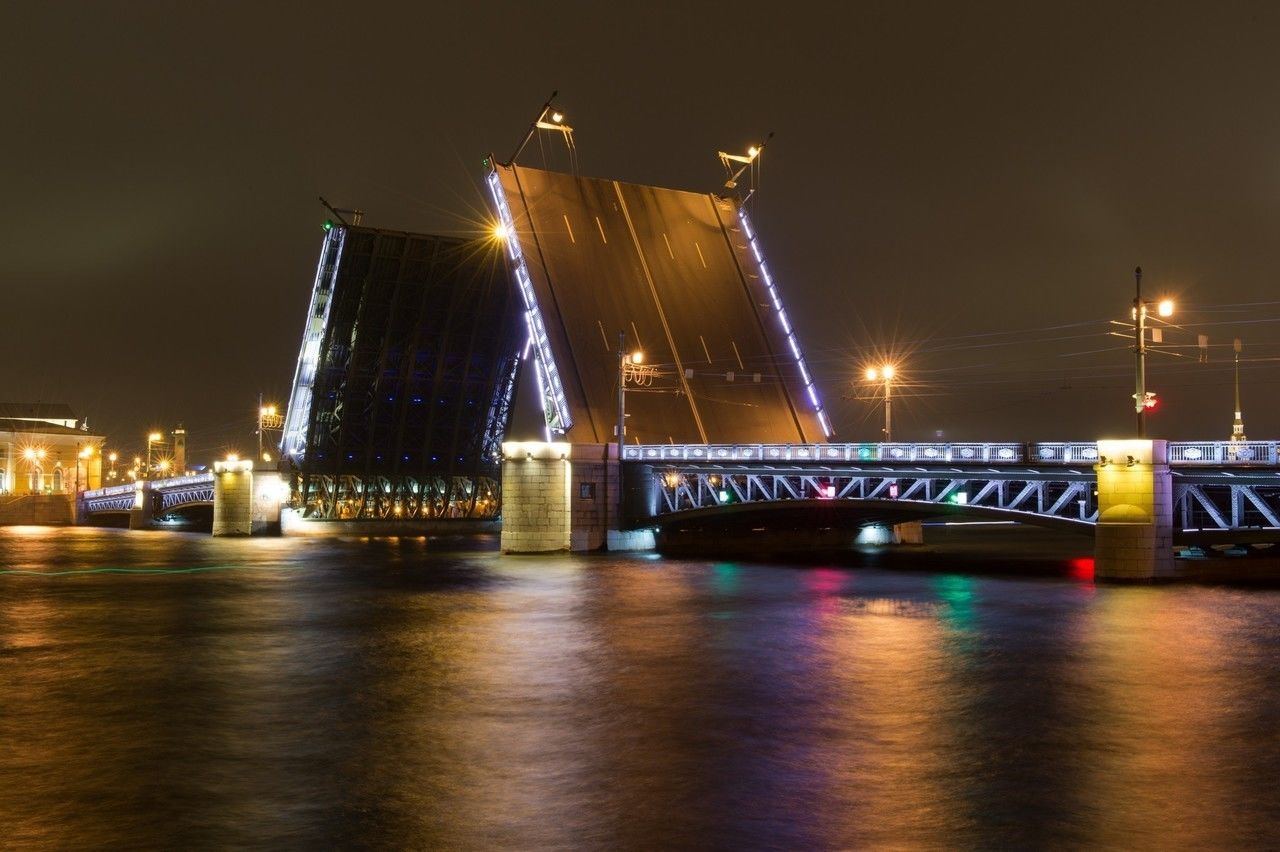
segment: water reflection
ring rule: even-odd
[[[109,530],[0,530],[0,573],[0,593],[0,668],[6,690],[0,720],[0,786],[0,822],[9,846],[33,849],[351,846],[411,848],[894,847],[1190,846],[1204,848],[1272,845],[1280,708],[1280,597],[1274,592],[1095,588],[1089,576],[1053,580],[639,559],[502,557],[471,545],[411,539],[328,541],[243,540]]]

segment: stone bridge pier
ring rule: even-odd
[[[624,509],[616,445],[555,442],[504,442],[503,447],[502,489],[503,504],[500,546],[503,553],[538,553],[574,551],[651,549],[655,543],[651,530],[628,531],[621,517],[635,513],[630,507]],[[646,471],[643,482],[630,484],[642,495],[648,488],[651,474]],[[628,505],[636,499],[628,494]]]
[[[1170,578],[1174,575],[1173,541],[1173,483],[1168,461],[1167,440],[1099,440],[1098,445],[1097,484],[1098,518],[1095,531],[1095,576],[1097,580],[1124,582],[1147,582]]]
[[[238,536],[276,534],[280,532],[281,505],[286,495],[282,494],[284,482],[279,471],[255,471],[252,460],[221,460],[214,463],[213,536]]]

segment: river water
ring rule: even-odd
[[[611,556],[501,557],[487,543],[387,540],[216,539],[198,535],[81,529],[9,528],[0,532],[0,844],[15,849],[386,848],[390,849],[941,848],[1255,848],[1280,844],[1280,592],[1185,586],[1149,588],[1097,587],[1080,571],[1028,576],[980,572],[774,565]]]

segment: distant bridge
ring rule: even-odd
[[[192,506],[212,506],[214,501],[214,476],[212,472],[147,481],[142,481],[85,491],[80,498],[82,516],[100,516],[110,514],[130,514],[141,509],[149,520]]]

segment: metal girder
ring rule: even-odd
[[[1204,481],[1174,481],[1174,513],[1177,524],[1184,530],[1219,530],[1274,529],[1280,528],[1280,482],[1263,479],[1223,479],[1216,477],[1205,477]]]
[[[654,463],[683,463],[908,464],[1009,465],[1088,466],[1098,463],[1097,442],[976,443],[840,443],[818,444],[665,444],[634,445],[624,448],[624,460]],[[1280,441],[1182,441],[1167,443],[1168,460],[1171,467],[1200,468],[1263,468],[1280,466]]]
[[[701,467],[653,468],[653,477],[660,496],[658,515],[747,503],[785,502],[799,500],[878,501],[911,504],[957,505],[1086,522],[1096,522],[1097,508],[1090,476],[1078,473],[1035,479],[1011,479],[1006,475],[995,478],[980,471],[938,471],[916,470],[878,471],[846,470],[750,470]]]
[[[500,515],[500,489],[496,479],[489,477],[431,477],[298,474],[292,484],[292,501],[307,518],[343,520],[452,519],[493,519]]]

